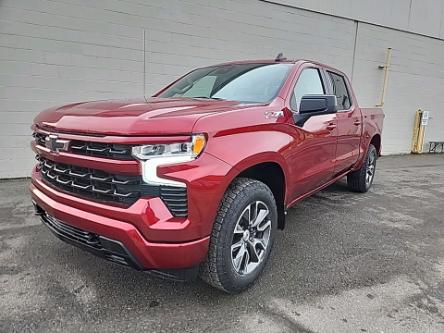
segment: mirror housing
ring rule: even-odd
[[[299,115],[316,115],[336,113],[338,109],[337,98],[335,95],[326,95],[321,94],[317,95],[305,95],[302,97],[299,109]]]

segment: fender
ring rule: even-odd
[[[276,152],[265,152],[254,155],[248,157],[240,161],[235,165],[232,166],[232,168],[226,176],[227,180],[226,187],[223,192],[225,192],[231,182],[243,172],[257,165],[264,163],[273,163],[278,165],[281,169],[284,175],[285,183],[285,197],[284,199],[286,203],[287,193],[286,193],[288,188],[287,183],[289,178],[288,175],[288,171],[283,156]]]
[[[373,108],[361,108],[363,116],[363,121],[364,127],[362,133],[360,148],[360,156],[358,160],[354,166],[353,165],[352,172],[361,168],[366,158],[369,145],[373,141],[375,137],[379,136],[378,148],[377,146],[378,156],[382,155],[381,154],[381,137],[383,120],[385,116],[381,109]]]

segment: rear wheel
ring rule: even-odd
[[[217,288],[229,293],[236,293],[245,290],[257,279],[264,267],[269,256],[277,227],[277,209],[274,197],[270,189],[263,183],[256,180],[245,178],[238,178],[230,186],[225,194],[216,219],[210,241],[210,247],[206,262],[202,265],[201,276],[205,281]]]
[[[371,144],[370,144],[368,149],[366,158],[362,166],[359,170],[352,172],[347,176],[347,180],[348,186],[352,191],[364,193],[369,190],[373,182],[376,170],[377,152],[376,148]]]

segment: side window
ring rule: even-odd
[[[344,77],[340,75],[330,72],[328,72],[329,75],[331,79],[333,88],[334,95],[336,95],[338,103],[338,109],[341,110],[348,110],[351,106],[351,101],[345,81]]]
[[[299,106],[301,99],[304,95],[319,94],[325,94],[325,92],[320,75],[319,70],[314,68],[307,68],[302,71],[296,84],[294,88],[293,95],[291,101],[291,108],[295,111],[299,109]]]

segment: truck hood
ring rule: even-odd
[[[35,118],[34,122],[37,127],[51,131],[81,134],[142,136],[151,135],[166,135],[187,134],[191,133],[195,122],[201,117],[211,114],[248,108],[252,107],[252,104],[244,104],[233,101],[219,101],[202,99],[180,98],[149,98],[151,99],[101,101],[77,103],[49,109],[42,112]]]

